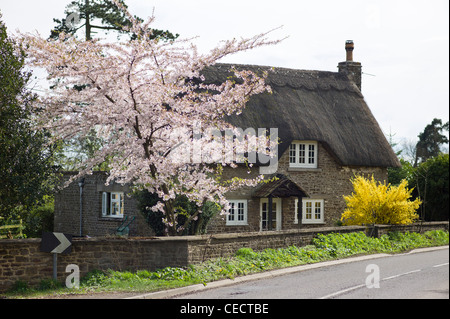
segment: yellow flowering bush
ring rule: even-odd
[[[374,177],[367,179],[362,176],[355,176],[351,181],[353,185],[354,191],[350,196],[344,196],[344,200],[346,201],[347,207],[341,217],[341,221],[346,225],[379,224],[410,224],[419,218],[416,212],[422,202],[418,199],[410,201],[412,189],[407,189],[407,181],[403,180],[400,185],[396,186],[375,181]]]

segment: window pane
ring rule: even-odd
[[[118,202],[113,201],[111,204],[112,211],[111,214],[114,215],[118,215],[119,213],[120,206]]]
[[[289,159],[290,163],[296,163],[296,146],[298,145],[294,144],[291,144],[290,147],[289,155]]]
[[[238,205],[238,221],[244,221],[244,204],[243,202],[239,202]]]
[[[123,216],[124,210],[124,198],[123,193],[114,192],[116,193],[110,193],[110,213],[108,214],[115,216]]]
[[[230,203],[230,206],[228,218],[229,221],[234,221],[234,213],[235,215],[234,208],[234,203]]]
[[[120,215],[123,215],[124,213],[124,196],[121,192],[120,197]]]
[[[321,219],[321,202],[315,202],[315,219]]]
[[[106,192],[103,192],[102,195],[102,215],[104,216],[109,215],[109,206],[108,195],[110,195]]]
[[[274,216],[277,210],[277,205],[275,201],[272,203],[272,213]]]
[[[308,219],[312,219],[312,202],[306,202],[306,217],[304,218]]]
[[[272,219],[272,230],[276,230],[277,229],[276,220],[275,218],[273,221]]]
[[[268,221],[264,220],[262,222],[262,230],[267,230],[267,222]]]
[[[309,164],[314,164],[315,162],[315,146],[314,144],[310,144],[309,147],[309,160],[308,158]]]
[[[262,206],[262,212],[261,217],[262,225],[262,229],[267,229],[268,210],[268,205],[267,203],[263,203]]]
[[[267,211],[263,211],[262,214],[262,219],[263,221],[267,221],[268,215]]]
[[[298,144],[299,148],[299,163],[303,163],[304,164],[306,160],[306,150],[305,146],[307,145],[303,144]]]

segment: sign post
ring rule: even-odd
[[[57,253],[52,253],[53,255],[53,280],[57,280]]]
[[[72,235],[65,234],[61,233],[57,233],[45,232],[42,236],[40,251],[45,252],[49,252],[53,254],[53,279],[56,280],[57,278],[57,254],[70,254],[72,247]]]

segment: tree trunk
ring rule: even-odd
[[[90,16],[89,0],[85,0],[85,14],[86,18],[85,29],[86,42],[87,41],[91,40],[91,30],[90,19],[89,14]]]

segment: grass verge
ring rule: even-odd
[[[364,233],[334,234],[325,235],[319,234],[310,245],[303,247],[292,246],[287,248],[277,249],[267,249],[258,253],[249,248],[240,248],[233,257],[212,259],[198,265],[191,265],[185,268],[169,267],[155,271],[140,270],[131,272],[110,270],[91,272],[81,279],[80,289],[68,289],[60,283],[45,279],[38,287],[30,287],[25,283],[19,282],[9,291],[4,296],[8,298],[37,298],[51,295],[54,296],[63,294],[109,292],[151,292],[181,287],[201,283],[205,285],[209,282],[225,279],[232,279],[236,277],[276,269],[284,268],[359,255],[363,255],[379,253],[400,253],[418,248],[449,245],[449,232],[436,230],[423,233],[392,233],[376,238],[367,237]]]

